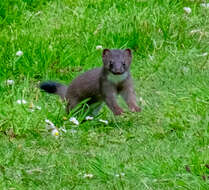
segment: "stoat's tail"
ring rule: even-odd
[[[63,85],[62,84],[51,81],[47,81],[49,82],[44,82],[40,84],[40,88],[46,92],[59,95],[63,100],[65,99],[67,90],[67,86]]]

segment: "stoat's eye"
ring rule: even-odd
[[[122,62],[122,65],[125,66],[126,66],[125,62]]]

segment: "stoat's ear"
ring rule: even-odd
[[[103,58],[109,56],[111,52],[110,49],[104,49],[102,55]]]
[[[124,50],[125,55],[129,57],[132,57],[132,53],[131,49],[128,48]]]
[[[125,58],[126,62],[129,64],[131,64],[132,58],[132,54],[131,49],[128,48],[124,50]]]

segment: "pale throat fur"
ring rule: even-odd
[[[107,78],[109,82],[110,81],[115,84],[116,84],[125,80],[128,76],[128,72],[127,71],[122,74],[118,75],[116,75],[112,74],[114,73],[108,72]]]

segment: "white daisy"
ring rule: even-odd
[[[119,177],[122,176],[120,177],[125,176],[125,173],[121,173],[119,174],[115,174],[116,177]]]
[[[36,106],[36,109],[41,110],[41,107],[40,106]]]
[[[207,8],[209,8],[209,3],[201,3],[200,6]]]
[[[14,80],[7,80],[6,83],[8,85],[13,85],[14,84]]]
[[[16,52],[16,56],[22,56],[23,54],[24,53],[20,50]]]
[[[79,125],[79,121],[74,117],[72,117],[68,120],[71,122],[75,124],[75,125]]]
[[[20,104],[26,104],[27,102],[27,101],[23,99],[21,100],[17,100],[17,103]]]
[[[201,33],[201,30],[199,29],[194,29],[193,31],[192,29],[190,33],[193,34],[197,33]]]
[[[208,53],[206,52],[202,54],[203,57],[208,55]]]
[[[91,116],[86,116],[86,118],[84,119],[89,120],[93,120],[95,118]]]
[[[97,47],[96,45],[96,50],[98,50],[103,49],[102,45],[98,45]]]
[[[84,174],[84,176],[82,177],[87,178],[92,178],[93,176],[93,174]]]
[[[189,14],[190,14],[192,10],[191,9],[190,7],[185,7],[183,8],[186,13]]]
[[[120,173],[121,176],[125,176],[125,173]]]
[[[184,73],[188,73],[189,72],[189,68],[184,66],[182,69]]]
[[[51,132],[52,135],[56,137],[60,136],[59,135],[59,132],[55,127]]]
[[[99,119],[99,121],[103,123],[108,124],[108,121],[107,120]]]

